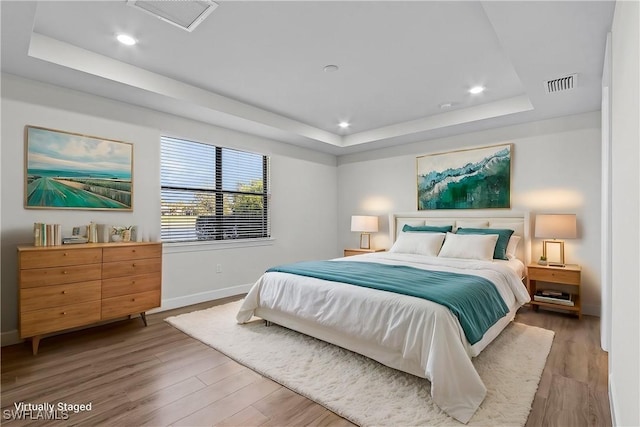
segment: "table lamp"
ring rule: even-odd
[[[378,231],[378,216],[357,216],[355,215],[351,217],[351,231],[356,232],[361,232],[360,241],[360,249],[370,249],[370,233]]]
[[[576,226],[576,214],[537,214],[535,220],[535,238],[549,238],[554,240],[543,240],[543,256],[546,257],[549,266],[560,267],[565,267],[564,246],[564,242],[556,239],[563,239],[576,238],[577,233]]]

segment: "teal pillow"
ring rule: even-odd
[[[411,226],[405,223],[402,230],[404,232],[435,232],[444,233],[452,231],[452,226]]]
[[[493,235],[497,234],[499,236],[494,250],[494,259],[509,260],[506,256],[506,251],[508,244],[510,238],[514,231],[510,229],[502,229],[480,228],[459,228],[456,233],[459,234],[474,234]]]

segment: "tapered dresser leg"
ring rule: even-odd
[[[33,355],[37,355],[39,346],[39,341],[40,343],[41,336],[35,336],[33,337],[32,338],[32,349]]]
[[[147,325],[146,314],[145,312],[141,312],[140,315],[143,322],[146,328]]]

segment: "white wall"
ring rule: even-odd
[[[339,248],[358,247],[358,234],[350,232],[349,217],[354,214],[366,214],[379,215],[381,231],[372,236],[373,247],[390,248],[387,213],[395,211],[412,211],[417,209],[416,184],[416,156],[473,147],[509,143],[513,143],[512,188],[512,209],[533,212],[559,212],[576,213],[578,221],[578,239],[565,241],[566,262],[582,264],[583,270],[583,311],[587,314],[600,315],[600,146],[601,136],[599,111],[574,116],[501,128],[391,148],[338,157],[338,224]],[[542,254],[541,242],[535,239],[532,243],[532,256],[535,260]]]
[[[611,151],[612,212],[612,287],[611,338],[609,358],[611,406],[615,424],[623,426],[640,426],[640,282],[640,130],[639,126],[640,108],[640,3],[636,1],[617,1],[615,10],[612,31]]]
[[[17,324],[17,303],[16,244],[31,242],[33,222],[61,223],[65,229],[92,221],[110,224],[143,224],[152,236],[160,236],[160,190],[159,171],[161,135],[170,135],[271,155],[272,223],[272,243],[268,245],[243,247],[225,245],[222,249],[203,250],[202,246],[165,247],[163,258],[163,307],[168,308],[235,294],[243,292],[271,265],[305,259],[337,257],[336,217],[337,213],[337,176],[336,157],[138,107],[79,92],[2,74],[1,209],[1,300],[3,341],[14,337]],[[24,174],[24,125],[35,125],[134,143],[134,212],[36,210],[23,208]],[[215,273],[215,264],[221,264],[222,273]]]

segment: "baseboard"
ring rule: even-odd
[[[0,344],[2,347],[17,344],[24,341],[19,337],[19,333],[18,330],[10,330],[12,331],[2,332],[0,335]]]
[[[247,293],[251,288],[253,284],[246,284],[215,290],[168,299],[163,299],[161,303],[161,307],[147,312],[149,314],[160,312],[191,305],[214,300]]]
[[[154,309],[147,312],[149,314],[155,313],[209,301],[247,293],[253,284],[245,284],[222,289],[204,292],[180,297],[162,300],[160,308]],[[0,333],[1,343],[1,347],[17,344],[24,341],[19,336],[18,329]]]
[[[587,315],[599,317],[601,316],[601,307],[598,305],[582,305],[582,314]]]
[[[610,405],[610,409],[612,424],[610,425],[615,426],[617,425],[616,420],[615,400],[614,395],[611,374],[609,372],[608,391]]]

